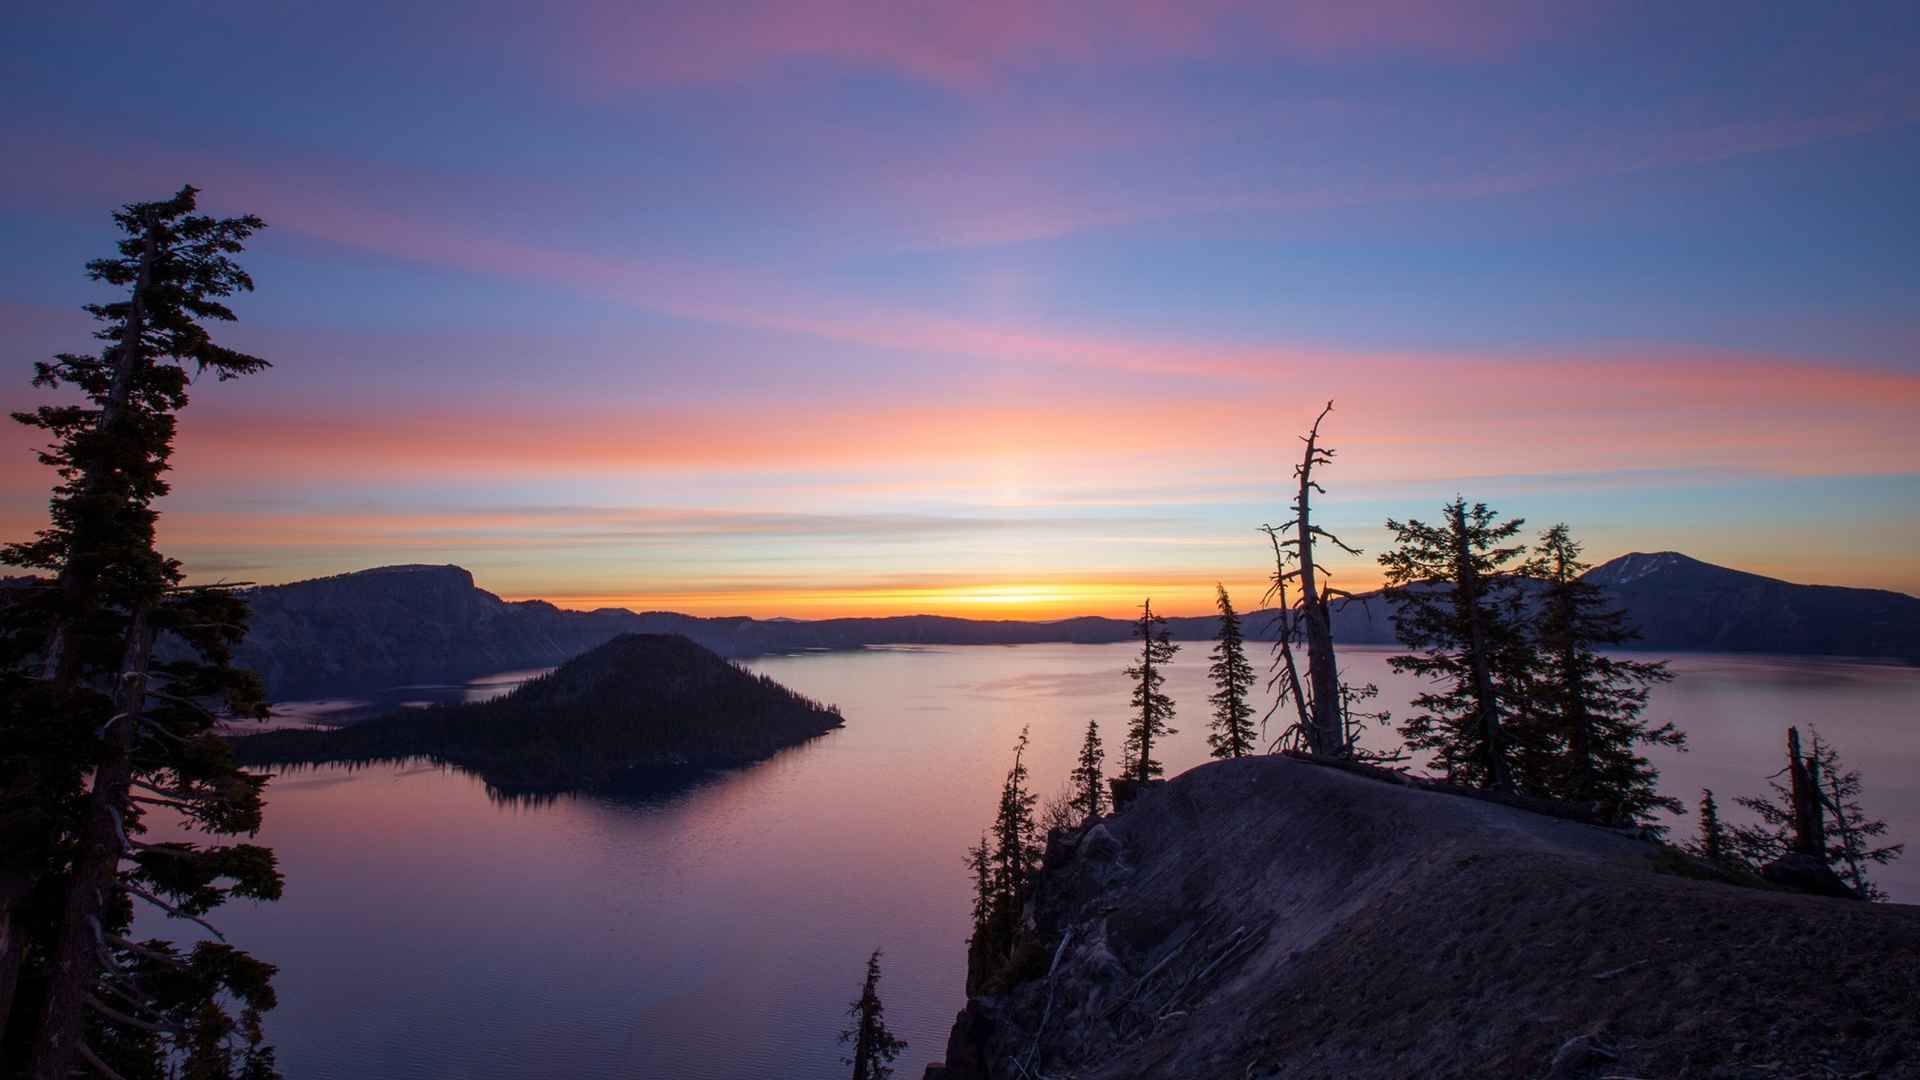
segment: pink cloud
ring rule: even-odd
[[[612,85],[724,81],[766,71],[783,61],[817,59],[888,71],[949,88],[979,88],[1012,71],[1053,67],[1134,66],[1227,55],[1308,57],[1430,55],[1471,59],[1510,49],[1578,20],[1569,9],[1550,14],[1539,5],[1499,0],[1295,0],[1285,3],[1245,4],[1200,0],[1185,3],[999,0],[968,4],[908,4],[834,0],[750,0],[735,3],[677,6],[663,10],[606,2],[581,12],[565,58],[566,70]]]
[[[929,368],[966,360],[985,376],[976,389],[940,406],[916,399],[912,381],[882,397],[861,386],[858,397],[814,408],[713,409],[606,415],[594,401],[451,399],[441,423],[395,412],[238,414],[204,427],[190,420],[183,455],[203,454],[206,468],[264,475],[282,469],[323,483],[349,467],[384,475],[464,475],[487,468],[534,472],[572,467],[766,469],[789,459],[798,467],[843,467],[867,457],[924,463],[977,457],[1057,461],[1111,458],[1116,432],[1150,427],[1176,447],[1184,468],[1226,449],[1217,415],[1244,416],[1244,432],[1296,408],[1300,386],[1341,400],[1357,417],[1379,471],[1480,473],[1525,445],[1528,470],[1575,472],[1681,465],[1787,472],[1901,472],[1920,459],[1915,433],[1896,419],[1920,406],[1920,376],[1771,356],[1654,346],[1599,355],[1391,354],[1184,339],[1153,339],[930,314],[827,293],[785,278],[674,260],[606,258],[502,238],[428,219],[371,211],[339,193],[322,174],[293,177],[271,170],[203,163],[194,171],[226,207],[257,209],[277,227],[360,251],[562,288],[667,315],[900,352]],[[1018,399],[1030,386],[1019,374],[1033,367],[1127,374],[1157,388],[1150,397],[1108,385],[1078,392],[1072,409]],[[488,418],[509,410],[530,416],[508,432],[489,431]],[[107,170],[77,168],[75,186],[104,185]],[[41,175],[59,177],[88,158],[68,156]],[[187,162],[146,158],[150,170],[172,172]],[[736,434],[716,441],[715,425]]]
[[[1274,431],[1304,421],[1300,384],[1336,399],[1344,481],[1350,483],[1444,482],[1490,474],[1560,476],[1674,468],[1782,475],[1907,473],[1920,458],[1920,433],[1904,420],[1920,408],[1920,375],[1853,370],[1754,356],[1539,359],[1515,358],[1440,359],[1349,355],[1298,369],[1279,359],[1269,377],[1244,385],[1171,387],[1156,399],[1116,396],[1090,384],[1067,409],[1045,398],[1024,403],[986,390],[936,401],[848,392],[799,410],[765,400],[649,408],[522,393],[507,401],[469,394],[353,407],[236,407],[212,392],[186,415],[178,455],[182,495],[195,499],[282,489],[350,490],[362,485],[435,485],[609,478],[729,476],[919,475],[928,491],[990,488],[1009,468],[1054,477],[1053,490],[1190,485],[1202,478],[1260,483],[1273,467],[1257,450]],[[0,489],[27,503],[44,497],[46,471],[29,461],[29,433],[17,430],[4,440]]]

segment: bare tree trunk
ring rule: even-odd
[[[1345,757],[1348,750],[1339,707],[1339,673],[1332,639],[1328,604],[1318,582],[1314,551],[1314,531],[1310,516],[1311,469],[1316,462],[1318,426],[1332,406],[1330,401],[1306,436],[1306,448],[1298,474],[1299,483],[1296,508],[1297,549],[1308,660],[1308,675],[1312,690],[1311,723],[1308,733],[1310,748],[1316,756]]]
[[[1276,560],[1274,582],[1267,594],[1269,599],[1276,600],[1279,624],[1278,647],[1283,664],[1283,672],[1287,682],[1282,697],[1290,697],[1294,703],[1298,719],[1299,730],[1303,738],[1310,738],[1312,724],[1291,644],[1294,634],[1295,616],[1288,602],[1286,559],[1279,529],[1269,525],[1261,528],[1270,537]]]
[[[1470,628],[1469,661],[1475,690],[1477,719],[1483,744],[1488,787],[1498,790],[1509,790],[1513,786],[1492,678],[1490,651],[1480,605],[1480,579],[1471,559],[1463,505],[1456,502],[1452,508],[1458,603],[1465,604]]]
[[[1803,757],[1797,728],[1788,727],[1788,741],[1791,794],[1794,810],[1794,851],[1814,857],[1825,863],[1827,858],[1817,759]]]
[[[1570,729],[1569,750],[1575,773],[1574,789],[1577,798],[1583,800],[1591,798],[1593,785],[1592,739],[1592,722],[1586,707],[1585,684],[1578,671],[1579,660],[1572,646],[1563,649],[1563,691]]]
[[[153,635],[144,609],[136,608],[129,627],[122,670],[115,691],[104,756],[98,764],[68,888],[61,926],[50,966],[51,976],[41,1029],[34,1048],[31,1076],[36,1080],[66,1080],[82,1057],[88,995],[100,970],[98,928],[112,891],[118,887],[118,871],[126,849],[124,826],[133,771],[132,754],[142,713]]]
[[[1571,586],[1571,573],[1564,553],[1556,554],[1555,579],[1559,586],[1557,615],[1565,639],[1561,644],[1562,690],[1569,729],[1569,752],[1575,774],[1574,790],[1577,798],[1584,800],[1591,798],[1593,779],[1592,744],[1592,720],[1587,708],[1586,686],[1581,668],[1581,658],[1573,640],[1576,613]]]

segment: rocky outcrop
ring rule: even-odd
[[[238,663],[261,674],[275,699],[345,695],[415,684],[457,682],[498,671],[558,665],[623,633],[679,632],[683,623],[727,622],[641,615],[622,610],[566,611],[540,601],[512,603],[477,587],[470,572],[458,566],[405,565],[247,590],[253,616],[249,633],[237,654]],[[722,624],[690,636],[725,656],[733,653]]]
[[[1920,1075],[1920,908],[1841,901],[1738,885],[1669,849],[1621,832],[1280,757],[1215,762],[1143,791],[1127,811],[1056,838],[1023,927],[1019,968],[969,980],[990,988],[961,1011],[938,1075],[954,1080],[1014,1078],[1327,1078],[1885,1076]]]

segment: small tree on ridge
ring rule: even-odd
[[[1248,700],[1256,675],[1245,654],[1241,622],[1224,587],[1217,584],[1217,606],[1220,613],[1220,626],[1209,672],[1216,688],[1210,700],[1215,708],[1209,740],[1213,758],[1235,758],[1254,752],[1253,707]]]
[[[1161,668],[1172,660],[1179,649],[1170,639],[1164,618],[1153,613],[1150,599],[1142,605],[1142,616],[1134,623],[1134,634],[1141,642],[1140,660],[1125,671],[1135,683],[1131,701],[1134,712],[1126,741],[1127,775],[1135,780],[1144,782],[1164,773],[1164,766],[1152,757],[1153,743],[1158,738],[1177,733],[1169,724],[1174,712],[1173,700],[1163,691],[1164,677]]]

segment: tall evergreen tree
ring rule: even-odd
[[[1071,784],[1074,794],[1071,805],[1083,820],[1101,816],[1106,804],[1106,783],[1103,771],[1105,752],[1099,732],[1097,720],[1090,718],[1076,765],[1071,775]]]
[[[1711,789],[1702,789],[1698,811],[1699,817],[1695,839],[1686,846],[1688,851],[1712,863],[1724,865],[1734,861],[1725,825],[1720,817],[1717,802]]]
[[[1729,833],[1730,845],[1742,861],[1756,869],[1791,852],[1810,855],[1830,865],[1863,900],[1886,900],[1886,893],[1868,878],[1869,866],[1888,864],[1902,855],[1905,843],[1881,844],[1888,829],[1886,821],[1868,818],[1858,800],[1864,784],[1859,773],[1843,765],[1835,748],[1814,731],[1810,748],[1803,755],[1797,730],[1789,728],[1788,767],[1770,781],[1771,797],[1740,797],[1736,801],[1759,816],[1757,825],[1735,827]],[[1785,773],[1786,785],[1777,778]]]
[[[993,885],[994,858],[987,836],[983,834],[978,843],[966,852],[962,861],[973,877],[974,897],[972,912],[972,932],[969,937],[970,954],[975,947],[984,948],[989,942],[992,934],[995,900]]]
[[[1029,772],[1023,757],[1029,744],[1029,731],[1023,728],[1014,748],[1014,760],[1001,788],[995,818],[987,841],[968,855],[968,866],[975,870],[977,886],[985,886],[985,899],[975,905],[979,923],[970,946],[970,972],[987,972],[1009,955],[1019,930],[1021,915],[1043,854],[1035,810],[1037,798],[1028,788]]]
[[[1126,669],[1126,674],[1135,683],[1131,701],[1134,712],[1126,741],[1127,773],[1132,779],[1143,782],[1164,773],[1164,766],[1151,756],[1155,739],[1177,733],[1169,724],[1174,712],[1173,700],[1163,691],[1164,677],[1161,668],[1171,661],[1179,649],[1170,639],[1165,619],[1152,612],[1150,599],[1143,604],[1141,617],[1134,624],[1134,635],[1142,642],[1140,661]]]
[[[842,1062],[853,1066],[852,1080],[885,1080],[894,1073],[891,1063],[909,1045],[889,1032],[884,1020],[884,1007],[878,994],[878,984],[881,976],[880,961],[881,952],[877,948],[869,957],[861,994],[850,1006],[848,1012],[851,1022],[841,1036],[841,1043],[853,1043],[853,1055]]]
[[[1528,572],[1545,584],[1534,621],[1538,653],[1537,692],[1529,702],[1565,747],[1564,763],[1551,792],[1567,798],[1600,804],[1610,818],[1662,833],[1656,811],[1681,812],[1680,801],[1657,793],[1658,770],[1638,751],[1643,745],[1685,749],[1686,737],[1671,723],[1652,725],[1643,716],[1650,687],[1673,678],[1665,662],[1633,661],[1600,654],[1599,649],[1619,648],[1638,637],[1624,610],[1612,607],[1601,589],[1581,576],[1589,566],[1580,560],[1582,550],[1565,524],[1556,524],[1542,534]]]
[[[217,219],[196,214],[196,190],[188,186],[168,201],[127,205],[113,217],[123,234],[116,256],[88,264],[92,279],[127,291],[121,300],[87,306],[107,347],[98,356],[64,354],[36,365],[36,385],[77,390],[79,401],[14,414],[51,438],[38,459],[57,472],[48,529],[3,551],[7,563],[53,574],[0,613],[0,802],[0,904],[0,939],[25,947],[0,949],[0,1055],[8,1072],[61,1080],[80,1067],[106,1075],[272,1076],[272,1054],[259,1041],[258,1012],[273,1005],[269,967],[220,941],[182,951],[163,941],[130,942],[134,900],[195,921],[230,896],[277,898],[281,884],[270,851],[252,844],[144,843],[144,808],[159,805],[209,836],[252,834],[259,826],[264,779],[238,770],[214,727],[213,710],[263,716],[258,679],[230,667],[232,650],[245,634],[245,602],[222,588],[183,588],[180,566],[155,550],[153,501],[164,494],[176,422],[195,372],[230,378],[263,369],[265,361],[215,344],[203,324],[234,319],[223,299],[253,286],[233,257],[262,225],[256,217]],[[174,641],[157,661],[153,644],[164,636]]]
[[[1220,613],[1220,625],[1209,671],[1216,688],[1210,700],[1214,707],[1213,730],[1208,737],[1215,758],[1234,758],[1251,754],[1254,750],[1253,706],[1248,701],[1256,675],[1245,655],[1241,622],[1223,585],[1217,584],[1217,606]]]
[[[1412,701],[1415,713],[1399,728],[1408,749],[1430,751],[1451,780],[1496,789],[1548,787],[1552,748],[1527,727],[1517,708],[1529,691],[1531,653],[1524,629],[1516,566],[1526,547],[1509,543],[1524,526],[1520,518],[1501,522],[1483,503],[1470,506],[1458,498],[1445,507],[1443,523],[1435,527],[1416,520],[1386,522],[1395,539],[1394,547],[1380,556],[1390,601],[1397,605],[1394,624],[1401,644],[1414,652],[1389,658],[1391,668],[1440,684]]]

